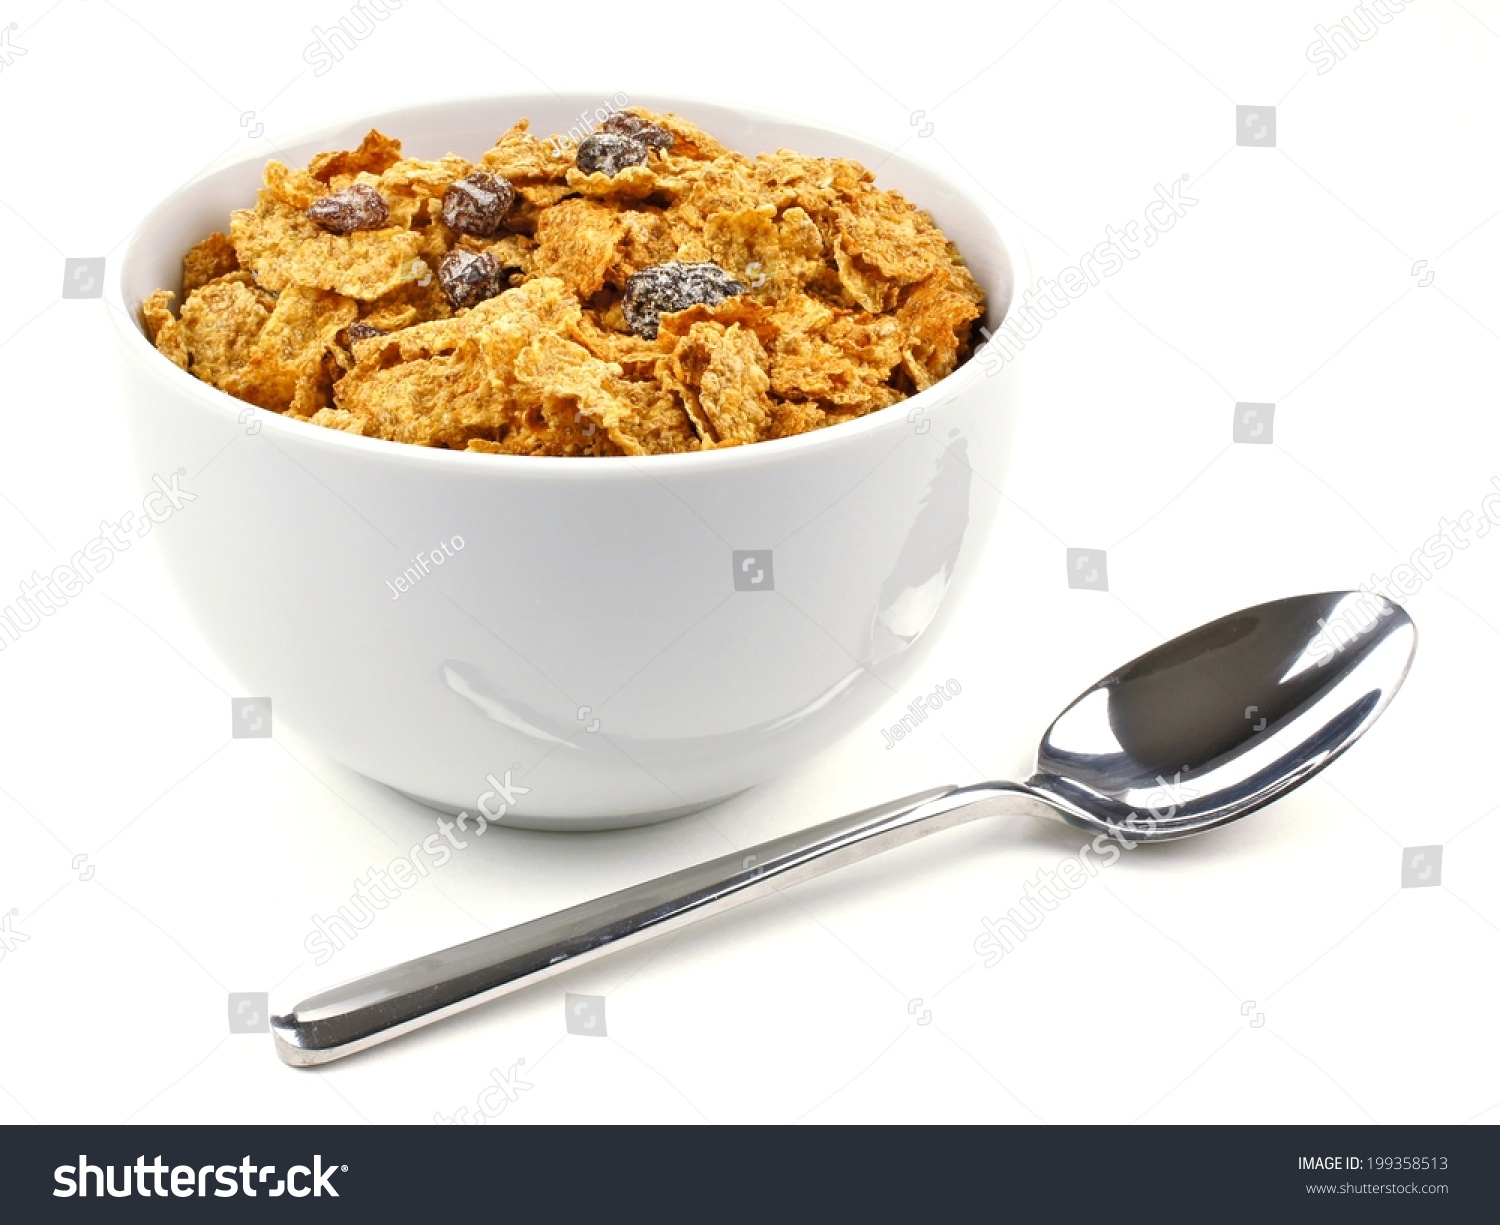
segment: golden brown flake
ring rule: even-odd
[[[701,129],[681,117],[671,113],[657,114],[641,108],[632,108],[628,113],[668,131],[675,139],[669,155],[694,160],[711,160],[731,151]]]
[[[188,252],[184,258],[183,295],[187,295],[201,286],[237,270],[239,265],[234,246],[228,237],[220,232],[214,232]]]
[[[186,371],[189,365],[189,355],[184,335],[170,309],[170,304],[176,295],[166,290],[157,290],[142,303],[142,317],[148,339],[175,364]]]
[[[568,189],[590,198],[605,200],[644,200],[658,190],[658,178],[653,168],[647,165],[631,165],[622,168],[616,175],[610,176],[601,171],[585,173],[575,167],[567,170],[566,183]]]
[[[580,197],[563,201],[545,212],[538,223],[533,265],[537,275],[561,278],[581,299],[587,299],[599,291],[618,260],[618,251],[625,229],[620,209]]]
[[[288,282],[293,285],[331,290],[344,296],[368,301],[377,299],[425,275],[430,269],[421,259],[422,245],[421,235],[408,230],[384,229],[368,231],[355,231],[345,235],[321,233],[304,240],[284,266]]]
[[[279,292],[292,282],[289,266],[302,243],[323,233],[318,226],[301,211],[279,200],[267,190],[261,190],[254,208],[231,212],[230,236],[240,267],[253,271],[257,283],[270,292]]]
[[[539,138],[522,118],[474,162],[453,154],[431,160],[402,157],[399,141],[372,130],[356,149],[319,154],[302,170],[271,161],[254,205],[231,214],[228,234],[211,234],[184,257],[182,311],[174,318],[170,290],[154,292],[140,307],[146,334],[168,359],[231,395],[322,427],[412,444],[512,455],[633,456],[743,445],[824,428],[887,407],[943,378],[967,357],[985,296],[932,219],[852,160],[811,157],[784,150],[751,158],[729,149],[685,119],[636,109],[630,113],[671,133],[674,142],[614,176],[579,172],[571,140]],[[714,264],[743,288],[721,301],[662,314],[654,341],[627,328],[620,300],[631,275],[671,261]],[[513,184],[517,196],[493,237],[456,234],[441,220],[442,197],[452,183],[480,169]],[[312,202],[358,183],[378,193],[390,212],[384,228],[331,234],[306,216]],[[456,250],[492,255],[506,274],[496,295],[455,312],[436,272]]]
[[[338,347],[338,333],[357,317],[358,307],[355,301],[331,292],[298,285],[284,290],[257,337],[244,369],[235,373],[235,381],[246,390],[240,394],[263,407],[282,412],[295,404],[302,414],[327,405],[333,381],[333,369],[324,365],[325,356]]]
[[[693,449],[694,436],[685,414],[659,389],[625,382],[618,366],[600,360],[582,346],[555,333],[543,332],[518,356],[514,368],[517,399],[522,410],[550,433],[553,454],[642,454]]]
[[[924,390],[954,370],[968,349],[968,339],[972,324],[982,313],[978,288],[965,270],[951,271],[937,271],[908,295],[895,317],[906,333],[901,364],[919,391]]]
[[[246,399],[242,375],[252,355],[255,342],[271,312],[256,291],[238,280],[222,278],[202,287],[187,298],[180,312],[179,325],[189,359],[189,369],[196,377]]]
[[[352,151],[337,151],[316,155],[309,164],[308,171],[313,177],[331,185],[341,176],[352,176],[364,173],[379,175],[401,159],[401,142],[373,129],[366,135],[357,149]]]
[[[279,202],[292,209],[304,211],[315,201],[330,192],[328,184],[316,178],[306,170],[290,168],[274,159],[267,163],[263,178],[266,190]]]
[[[305,416],[294,411],[288,411],[287,416],[330,428],[338,429],[359,435],[371,433],[369,421],[365,418],[342,409],[332,408],[322,408],[312,414]]]
[[[494,146],[481,157],[479,165],[482,169],[505,178],[518,189],[544,183],[558,184],[565,182],[567,170],[573,166],[573,151],[565,145],[533,136],[529,130],[529,122],[523,118],[499,138]]]

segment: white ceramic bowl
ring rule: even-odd
[[[930,390],[865,418],[802,436],[705,453],[627,458],[522,457],[451,452],[358,437],[251,408],[176,368],[140,332],[138,303],[155,288],[179,286],[183,252],[254,199],[264,160],[260,153],[179,190],[140,225],[110,278],[127,421],[142,486],[159,476],[195,496],[152,530],[182,600],[247,695],[271,697],[274,720],[316,741],[337,761],[440,809],[498,812],[506,825],[575,830],[636,824],[680,814],[744,790],[828,745],[905,689],[980,557],[995,513],[1016,414],[1016,364],[969,362]],[[987,294],[991,332],[1027,277],[990,200],[864,140],[802,119],[682,98],[647,97],[630,104],[680,113],[747,155],[784,146],[806,154],[855,157],[931,214],[956,244]],[[603,97],[541,94],[446,102],[334,125],[282,147],[293,165],[322,150],[353,147],[371,125],[401,138],[410,156],[479,155],[522,114],[539,134],[565,131]]]

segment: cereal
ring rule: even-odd
[[[257,199],[184,255],[182,285],[157,290],[140,305],[145,334],[169,361],[231,395],[302,422],[376,439],[489,454],[544,456],[638,456],[739,446],[825,428],[886,408],[936,383],[969,357],[985,296],[933,220],[855,162],[780,151],[751,158],[732,151],[685,119],[637,109],[613,114],[576,146],[537,137],[522,118],[474,161],[451,153],[434,161],[403,157],[399,141],[371,130],[356,149],[318,154],[304,169],[269,162]]]
[[[306,213],[309,218],[331,232],[342,235],[361,230],[377,230],[385,227],[390,218],[390,210],[385,200],[374,187],[363,183],[355,183],[339,191],[320,197],[307,206]]]
[[[372,129],[363,139],[357,150],[330,152],[314,156],[307,170],[312,177],[326,184],[342,176],[353,176],[361,173],[380,174],[400,161],[401,145],[399,141]]]
[[[658,115],[636,111],[633,116],[661,128],[673,137],[672,152],[694,161],[709,162],[728,157],[745,160],[691,123],[674,114]]]
[[[675,142],[672,134],[664,128],[624,112],[617,112],[609,116],[601,125],[602,132],[629,137],[646,146],[664,151],[671,150]]]
[[[726,327],[714,321],[693,322],[686,336],[681,338],[666,365],[668,384],[679,392],[706,448],[754,442],[762,435],[771,417],[767,355],[754,333],[736,323]]]
[[[259,193],[255,207],[230,213],[230,238],[240,267],[254,270],[255,282],[269,292],[279,292],[292,282],[289,267],[290,261],[304,241],[321,233],[319,227],[307,218],[304,211],[283,203],[268,189]],[[185,295],[191,293],[184,284]]]
[[[442,198],[441,216],[445,225],[456,231],[478,237],[494,236],[515,199],[515,189],[507,180],[485,172],[477,172],[459,179],[448,186]]]
[[[543,275],[556,276],[573,286],[582,300],[600,291],[615,262],[625,223],[622,210],[582,197],[565,200],[545,212],[537,223],[535,266]]]
[[[623,453],[637,455],[697,448],[697,441],[683,408],[658,389],[625,381],[615,367],[592,356],[582,346],[549,332],[540,333],[519,355],[514,366],[519,404],[527,416],[538,415],[559,449],[568,454]]]
[[[612,175],[599,170],[588,173],[576,168],[567,171],[566,185],[569,192],[575,192],[587,197],[613,202],[647,202],[652,196],[667,195],[666,186],[651,168],[643,165],[625,165]]]
[[[563,183],[567,169],[574,160],[562,147],[550,141],[530,135],[528,120],[522,119],[512,126],[480,160],[482,168],[509,181],[524,195],[526,186]]]
[[[274,159],[267,164],[264,174],[265,188],[277,201],[303,213],[319,199],[328,194],[327,184],[316,178],[306,170],[290,168]]]
[[[226,276],[201,287],[186,298],[179,315],[179,324],[191,371],[200,378],[238,394],[245,390],[244,377],[254,350],[255,342],[272,311],[255,290],[241,281]]]
[[[425,267],[419,267],[422,245],[420,233],[406,230],[356,231],[347,235],[319,234],[302,241],[286,261],[277,265],[277,275],[286,279],[279,292],[292,285],[327,289],[348,297],[368,301],[380,299],[423,274]],[[258,275],[260,283],[270,288],[266,278]]]
[[[264,408],[283,411],[293,407],[301,392],[302,413],[310,402],[317,409],[329,403],[332,380],[324,366],[324,356],[336,347],[338,333],[354,321],[358,303],[329,291],[295,285],[282,292],[254,342],[244,369],[235,376],[245,390],[242,394]]]
[[[897,313],[897,321],[906,331],[906,339],[902,353],[902,365],[919,391],[931,386],[955,367],[971,322],[977,315],[980,291],[966,271],[959,270],[927,278],[909,295]]]
[[[506,287],[504,271],[499,260],[489,252],[477,253],[462,249],[455,249],[443,260],[437,272],[444,291],[455,309],[471,307],[498,294]]]
[[[323,408],[305,419],[311,423],[360,435],[366,434],[369,424],[368,420],[342,409],[330,408]]]
[[[703,224],[701,236],[686,243],[687,251],[733,271],[750,288],[761,292],[762,297],[775,299],[800,289],[824,273],[825,246],[820,232],[806,212],[793,206],[776,218],[774,206],[767,204],[742,211],[723,211],[712,214]]]
[[[239,264],[233,243],[222,232],[215,232],[191,249],[184,258],[183,294],[189,294],[201,286],[239,269]]]
[[[175,364],[186,371],[189,365],[189,354],[181,327],[170,309],[170,302],[176,296],[168,290],[157,290],[143,302],[142,313],[147,335],[153,344]]]
[[[742,293],[745,288],[712,262],[693,262],[670,261],[638,271],[627,279],[622,306],[625,319],[632,332],[650,339],[656,338],[661,313],[676,312],[697,304],[713,305],[729,296]]]
[[[602,173],[611,178],[617,176],[625,167],[644,164],[647,159],[647,145],[633,137],[606,132],[600,132],[587,137],[579,144],[576,155],[576,164],[585,174]]]

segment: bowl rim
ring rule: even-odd
[[[991,342],[981,342],[961,366],[925,390],[851,420],[794,435],[706,451],[614,456],[543,456],[463,451],[371,437],[288,418],[230,395],[173,364],[147,339],[139,318],[140,304],[126,300],[123,277],[139,241],[180,195],[225,172],[269,159],[260,152],[213,163],[157,201],[133,227],[106,277],[105,294],[113,326],[125,352],[176,391],[194,397],[207,411],[233,415],[232,423],[244,429],[246,408],[263,429],[292,442],[396,462],[460,465],[454,471],[558,476],[565,472],[621,472],[644,465],[648,474],[665,475],[681,470],[709,472],[772,462],[779,456],[790,457],[896,429],[957,396],[980,380],[1005,372],[988,368],[979,355]],[[366,109],[304,126],[277,141],[288,148],[321,141],[349,127],[388,125],[394,132],[400,115],[465,106],[508,105],[524,116],[536,103],[552,106],[560,99],[580,97],[594,103],[604,95],[572,90],[505,92],[481,95],[457,93],[373,114]],[[947,172],[925,158],[903,155],[898,144],[880,164],[901,160],[966,202],[990,224],[1011,267],[1011,296],[1007,317],[1033,279],[1029,253],[1000,211],[1003,206],[984,189],[962,189]],[[684,94],[652,94],[637,98],[628,94],[626,106],[691,116],[691,107],[730,111],[880,148],[874,135],[779,109]],[[1013,355],[1003,366],[1017,364]]]

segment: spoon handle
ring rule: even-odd
[[[1017,784],[988,783],[966,788],[936,788],[786,835],[378,972],[302,1001],[289,1013],[270,1019],[278,1056],[293,1066],[320,1065],[378,1044],[610,952],[621,949],[776,890],[997,810],[986,799],[1024,800],[1023,809],[1046,808],[1033,792]]]

